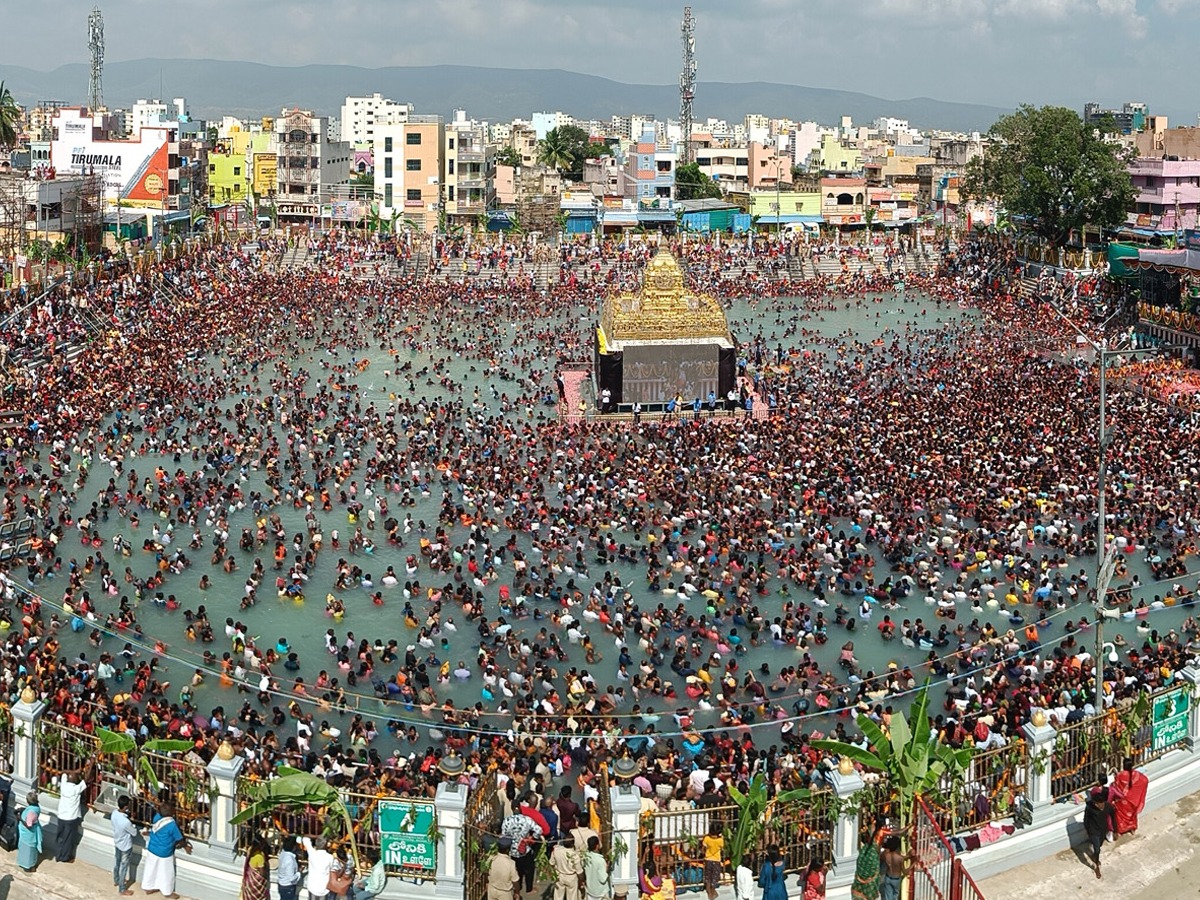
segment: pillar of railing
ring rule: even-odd
[[[27,793],[38,786],[40,762],[37,735],[41,719],[47,707],[37,696],[33,689],[27,687],[11,710],[13,721],[13,752],[12,767],[13,797],[15,803],[23,804]]]
[[[619,846],[618,839],[624,844],[625,850],[614,862],[610,880],[615,895],[636,895],[638,891],[638,861],[640,857],[638,844],[640,829],[641,802],[639,789],[629,784],[622,783],[610,788],[612,842],[615,847]]]
[[[223,742],[217,753],[206,768],[214,783],[216,794],[209,805],[210,823],[209,839],[210,857],[232,861],[236,854],[238,827],[229,823],[237,812],[236,795],[238,777],[245,763],[244,758],[235,755],[231,746]]]
[[[859,851],[860,819],[860,804],[848,801],[864,788],[865,783],[861,775],[850,766],[841,766],[833,770],[830,778],[837,801],[838,815],[832,826],[833,830],[831,837],[834,871],[838,873],[853,872]]]
[[[1044,714],[1035,714],[1034,720],[1023,725],[1022,729],[1028,744],[1028,761],[1029,769],[1026,795],[1032,806],[1036,809],[1048,806],[1052,803],[1053,750],[1057,735],[1056,730],[1049,725]]]
[[[468,790],[466,786],[453,781],[444,781],[437,786],[435,797],[437,825],[441,838],[436,851],[436,883],[434,891],[439,897],[460,898],[464,896],[464,869],[462,861],[463,852],[460,845],[463,837]]]

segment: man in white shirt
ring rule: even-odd
[[[57,816],[58,822],[56,857],[56,862],[73,862],[82,831],[83,798],[87,790],[87,781],[94,764],[90,761],[84,768],[64,772],[60,777],[60,797]]]
[[[314,840],[310,840],[307,836],[301,839],[308,858],[308,870],[306,882],[306,889],[309,895],[309,900],[326,900],[329,893],[328,883],[335,857],[326,850],[327,842],[323,836],[319,836]]]

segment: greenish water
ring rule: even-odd
[[[310,692],[322,671],[346,684],[346,674],[325,647],[325,633],[332,628],[339,646],[349,638],[399,642],[400,651],[417,642],[417,630],[404,624],[406,558],[417,551],[422,519],[434,533],[442,488],[428,468],[429,496],[415,495],[412,507],[399,507],[400,493],[387,493],[393,516],[414,521],[403,548],[388,547],[380,525],[371,533],[376,551],[349,556],[345,545],[355,526],[339,503],[329,512],[314,508],[326,541],[318,564],[304,588],[304,602],[275,595],[270,543],[251,554],[237,549],[242,528],[255,526],[250,504],[229,510],[229,548],[239,568],[230,574],[211,562],[213,524],[201,516],[202,547],[187,551],[193,565],[157,589],[176,598],[179,608],[172,610],[143,598],[136,615],[148,638],[169,644],[159,664],[173,700],[198,667],[206,673],[204,683],[194,689],[194,704],[205,714],[220,705],[231,719],[249,695],[220,684],[216,669],[202,660],[205,649],[220,657],[231,649],[223,628],[227,617],[241,621],[264,648],[284,639],[298,655],[298,671],[275,670],[285,695],[293,689],[292,679],[302,677]],[[357,342],[330,352],[307,341],[290,365],[311,375],[310,384],[330,378],[331,367],[366,358],[371,366],[346,384],[342,396],[384,415],[395,393],[435,403],[458,399],[511,421],[537,421],[554,413],[539,402],[543,391],[553,391],[551,350],[576,342],[586,347],[593,319],[587,310],[575,307],[544,323],[549,335],[533,341],[526,328],[504,320],[497,310],[465,310],[452,320],[432,321],[414,315],[405,321],[418,348],[401,347],[395,359],[359,331]],[[832,355],[831,343],[905,340],[905,329],[927,332],[972,314],[922,296],[829,301],[830,308],[808,310],[810,302],[786,298],[733,304],[730,324],[743,341],[760,332],[770,347],[813,349]],[[872,626],[882,618],[877,610],[871,623],[852,634],[831,626],[829,642],[809,649],[823,669],[835,671],[839,648],[850,637],[864,669],[883,671],[889,662],[917,665],[928,651],[881,641]],[[432,648],[416,647],[419,660],[431,655],[473,669],[470,681],[433,685],[439,701],[450,696],[461,707],[481,699],[476,632],[459,618],[457,631],[438,635]],[[113,537],[120,535],[133,546],[130,558],[113,562],[119,577],[127,565],[136,577],[149,577],[155,570],[154,554],[140,549],[167,521],[144,513],[137,528],[115,514],[96,524],[111,562]],[[270,396],[264,389],[273,369],[215,358],[196,362],[197,371],[230,380],[230,393],[217,404],[224,414],[241,401],[256,405]],[[397,703],[383,704],[364,680],[347,690],[349,706],[380,723],[380,750],[392,746],[383,722],[436,723],[435,717]],[[616,684],[618,650],[610,639],[596,636],[601,661],[586,663],[578,646],[559,668],[589,668],[601,688]],[[196,469],[189,455],[141,453],[124,458],[120,486],[132,468],[143,482],[160,465],[169,472]],[[769,641],[741,658],[742,672],[766,665],[772,676],[801,657],[796,648],[772,646]],[[620,562],[591,568],[593,579],[607,567],[618,573],[639,602],[652,608],[661,598],[645,590],[644,566]],[[211,645],[186,639],[184,611],[205,606],[216,636]],[[342,556],[371,576],[374,587],[335,588],[335,562]],[[111,461],[93,458],[91,478],[81,492],[76,514],[84,512],[110,475]],[[253,558],[261,558],[267,572],[254,606],[240,608]],[[276,508],[288,538],[305,531],[305,508],[286,502]],[[85,641],[92,626],[80,633],[61,630],[65,656],[100,653]],[[244,496],[267,491],[264,470],[252,467],[235,476]],[[916,595],[890,614],[897,620],[918,615],[933,620],[933,608]],[[79,545],[77,531],[70,531],[59,552],[82,563],[95,550]],[[1188,611],[1180,608],[1154,614],[1155,628],[1176,627]],[[346,716],[305,703],[304,708],[337,727],[345,727]],[[39,592],[56,603],[66,582],[63,577],[37,585]],[[346,607],[343,619],[327,616],[325,597],[334,593]],[[676,705],[652,697],[642,701],[664,713],[688,702],[681,691]],[[768,618],[779,612],[785,599],[776,594],[759,602]],[[979,618],[1007,629],[1007,613],[985,608]],[[416,576],[426,588],[449,580],[422,567]],[[512,723],[508,717],[484,718],[485,728],[502,732]],[[118,653],[125,638],[117,634],[104,638],[102,651]],[[529,634],[550,623],[529,618],[513,625]],[[1139,639],[1133,621],[1112,624],[1131,641]],[[118,597],[98,597],[101,618],[116,607]],[[398,575],[399,585],[384,588],[380,580],[390,565]],[[282,442],[288,433],[276,416],[268,430]],[[172,546],[187,545],[192,535],[176,527]],[[468,532],[457,525],[450,536],[452,546],[464,542]],[[425,618],[423,594],[411,599],[419,621]],[[493,617],[499,583],[485,589]],[[1060,616],[1042,639],[1054,640],[1065,618]],[[790,713],[794,691],[784,691],[778,701]],[[515,380],[534,368],[543,372],[525,385]],[[345,480],[365,485],[361,464]],[[1149,583],[1147,568],[1135,560],[1131,569]],[[669,717],[662,718],[659,731],[680,731]],[[94,599],[101,592],[95,575],[86,583]],[[696,723],[713,724],[715,714],[700,712]],[[397,667],[379,664],[375,673],[387,677]],[[284,708],[292,697],[278,696],[269,705]],[[632,543],[635,535],[616,529],[617,539]],[[340,532],[342,550],[331,548],[334,531]],[[757,733],[773,741],[778,732],[772,727]],[[416,375],[442,360],[437,374]],[[131,587],[118,578],[118,591],[131,596]],[[1091,560],[1077,560],[1071,569],[1090,568]],[[370,599],[375,590],[383,592],[382,606]],[[636,645],[630,650],[635,664],[643,658]],[[964,608],[958,620],[969,622],[974,615]],[[663,665],[662,676],[683,686]],[[828,731],[829,721],[805,723]],[[487,352],[466,349],[488,341]],[[522,535],[518,545],[528,553],[530,542]],[[853,619],[857,601],[845,600]],[[633,699],[617,712],[627,715]],[[396,373],[403,367],[414,381]],[[362,312],[347,311],[349,322]]]

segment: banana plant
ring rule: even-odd
[[[165,753],[186,752],[195,748],[193,742],[180,739],[154,739],[144,742],[140,747],[131,736],[102,728],[96,728],[96,735],[100,742],[97,752],[104,755],[136,754],[136,770],[140,779],[149,787],[152,793],[157,793],[161,788],[161,783],[154,771],[149,759],[142,754],[149,752]]]
[[[725,837],[732,867],[736,869],[741,863],[746,853],[757,846],[764,830],[770,820],[773,807],[777,804],[788,804],[808,800],[813,794],[807,789],[797,789],[779,793],[774,798],[770,797],[767,783],[763,775],[757,774],[751,778],[744,793],[732,784],[728,786],[729,795],[738,808],[738,820],[726,830]]]
[[[286,774],[269,780],[251,784],[248,788],[251,802],[230,820],[230,825],[239,825],[282,809],[313,807],[322,807],[329,813],[338,817],[343,821],[350,845],[350,851],[355,867],[360,868],[354,829],[354,823],[336,788],[314,775],[286,767],[280,767]]]
[[[911,725],[902,712],[892,716],[890,733],[886,734],[878,724],[865,715],[858,718],[857,723],[869,743],[868,750],[847,742],[824,739],[811,742],[814,748],[849,759],[869,769],[885,774],[898,802],[898,819],[902,836],[906,834],[910,823],[915,800],[918,795],[936,792],[940,781],[947,774],[956,775],[967,769],[973,752],[971,748],[955,749],[938,742],[932,734],[927,713],[929,701],[927,680],[915,697],[910,713]]]

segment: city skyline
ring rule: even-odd
[[[1175,68],[1161,61],[1184,54],[1195,35],[1200,0],[871,0],[842,6],[833,0],[743,0],[737,4],[694,0],[700,82],[772,82],[857,91],[898,100],[914,97],[1011,107],[1023,102],[1060,104],[1078,108],[1088,99],[1111,105],[1138,98],[1181,124],[1195,121],[1196,108]],[[371,67],[456,64],[508,68],[558,68],[630,83],[669,84],[677,81],[680,64],[679,26],[684,4],[537,0],[456,0],[431,6],[400,0],[346,0],[335,7],[267,0],[251,6],[216,0],[184,27],[163,29],[160,6],[141,0],[104,3],[108,62],[148,57],[241,60],[284,66],[347,64]],[[11,10],[7,21],[16,40],[6,50],[6,63],[43,71],[86,60],[87,16],[92,0],[64,0],[51,18],[27,6]]]

